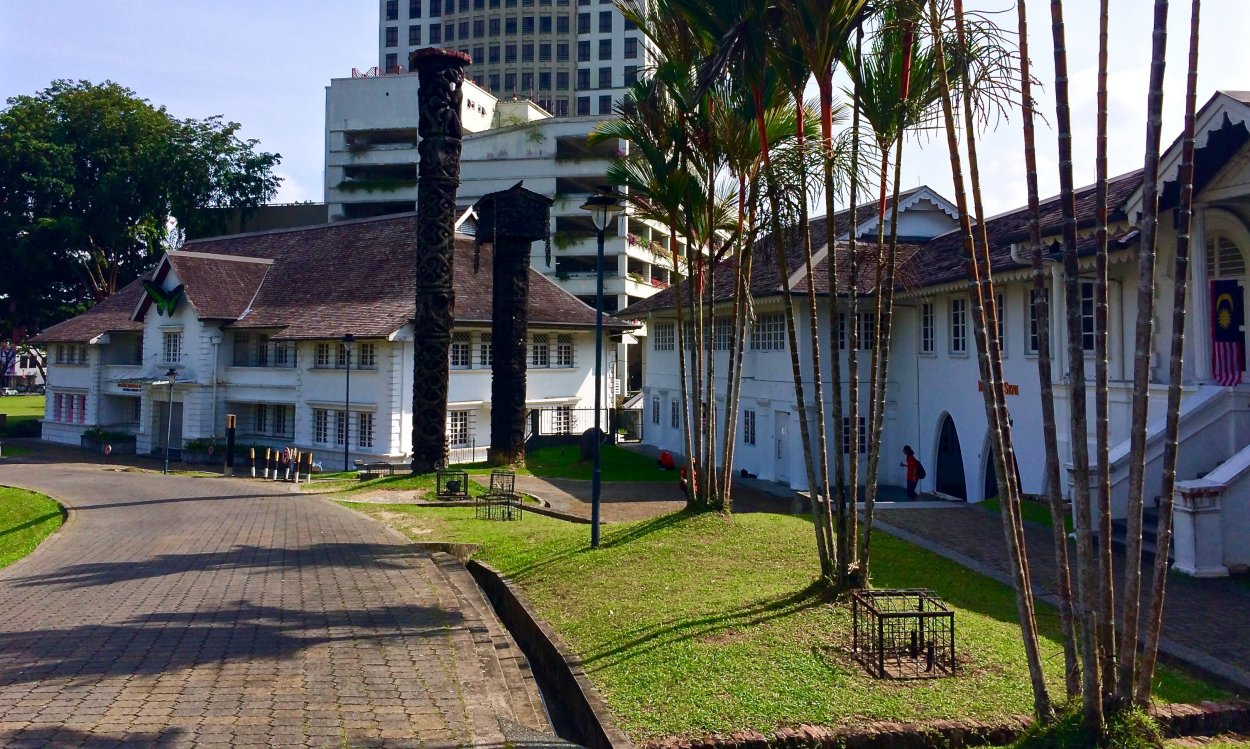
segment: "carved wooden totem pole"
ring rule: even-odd
[[[488,457],[493,464],[514,464],[524,461],[526,394],[528,299],[529,288],[528,273],[532,243],[540,239],[549,240],[550,209],[553,200],[524,188],[519,183],[510,189],[486,195],[477,204],[477,241],[479,245],[489,242],[493,244],[492,373],[491,442]]]
[[[419,143],[416,256],[415,269],[416,286],[414,324],[413,428],[411,469],[415,473],[428,473],[444,465],[447,457],[446,432],[450,343],[454,312],[453,268],[456,195],[459,183],[462,131],[460,118],[464,66],[471,61],[466,53],[426,47],[411,54],[410,69],[418,73]]]

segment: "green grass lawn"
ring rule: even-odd
[[[62,510],[58,504],[44,495],[17,488],[0,487],[0,569],[10,564],[33,551],[35,547],[63,523]]]
[[[923,587],[932,589],[957,608],[958,675],[948,679],[891,683],[872,679],[850,657],[850,609],[842,601],[832,605],[811,589],[816,558],[811,522],[799,517],[766,514],[722,515],[678,513],[639,523],[605,526],[601,550],[587,550],[589,528],[532,514],[516,524],[474,520],[471,509],[352,504],[420,540],[483,543],[479,557],[519,583],[536,609],[578,654],[622,727],[635,739],[674,734],[693,735],[807,723],[834,725],[877,720],[917,720],[961,717],[983,719],[1030,712],[1031,698],[1011,589],[941,558],[881,533],[874,538],[874,583],[879,587]],[[1173,671],[1161,671],[1156,693],[1164,700],[1186,702],[1223,697],[1220,691]],[[1054,694],[1061,694],[1062,657],[1055,611],[1042,607],[1043,650]]]
[[[1052,518],[1049,506],[1041,502],[1030,500],[1021,500],[1021,507],[1022,515],[1024,520],[1048,527],[1052,527]],[[1002,509],[997,497],[985,500],[979,505],[982,509],[992,512],[997,516],[1001,516]],[[1073,521],[1070,513],[1064,515],[1064,526],[1070,533],[1073,529]]]
[[[6,415],[6,425],[1,436],[10,437],[39,437],[37,421],[43,418],[45,406],[45,396],[39,395],[0,396],[0,412]]]
[[[676,482],[675,472],[661,470],[654,459],[633,451],[611,445],[604,445],[601,450],[602,480],[616,482]],[[533,475],[548,478],[591,479],[592,469],[590,462],[581,460],[579,446],[569,445],[543,448],[534,451],[527,456],[527,467]]]

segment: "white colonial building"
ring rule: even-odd
[[[162,258],[156,269],[84,314],[48,329],[39,338],[51,351],[43,439],[77,445],[84,432],[93,427],[135,434],[137,451],[161,453],[167,443],[176,451],[191,441],[221,441],[228,413],[237,415],[239,443],[311,448],[328,469],[340,468],[345,447],[351,459],[400,461],[410,452],[413,349],[415,215],[409,214],[301,229],[247,234],[191,242]],[[490,437],[492,254],[489,245],[476,250],[470,237],[457,238],[455,273],[456,315],[449,366],[451,370],[447,434],[454,460],[484,460]],[[551,409],[557,420],[594,401],[594,311],[538,273],[530,271],[528,404]],[[341,340],[349,333],[356,338],[349,355]],[[627,326],[611,321],[608,332],[618,333]]]
[[[1250,385],[1221,386],[1214,370],[1211,281],[1233,281],[1232,310],[1243,310],[1250,244],[1250,93],[1219,92],[1199,112],[1195,188],[1178,479],[1175,552],[1178,568],[1191,574],[1216,575],[1250,566]],[[943,497],[976,502],[997,495],[973,339],[965,257],[951,204],[923,188],[900,195],[900,233],[906,242],[894,324],[883,441],[882,483],[902,485],[901,449],[910,444],[928,471],[920,489]],[[745,356],[738,445],[733,466],[801,490],[807,488],[776,265],[763,256],[756,260],[752,288],[758,317]],[[1032,311],[1027,209],[1018,209],[986,220],[1000,311],[1004,370],[1022,487],[1027,494],[1045,492],[1035,320]],[[1110,333],[1112,516],[1125,515],[1139,237],[1135,224],[1141,213],[1141,173],[1135,172],[1111,180]],[[1158,254],[1146,478],[1148,505],[1154,502],[1160,487],[1163,440],[1161,415],[1166,399],[1176,237],[1174,227],[1180,146],[1177,142],[1163,155]],[[677,452],[681,443],[672,292],[664,292],[624,311],[621,316],[646,319],[650,329],[645,380],[645,442]],[[1075,206],[1080,227],[1082,338],[1087,378],[1093,381],[1093,245],[1094,189],[1078,190]],[[1061,461],[1071,460],[1069,365],[1065,319],[1051,315],[1051,337]],[[824,261],[829,250],[823,219],[813,227],[817,238],[818,320],[827,337],[830,298]],[[1048,246],[1057,241],[1061,231],[1061,207],[1056,197],[1042,203],[1042,229]],[[1053,255],[1047,263],[1050,309],[1066,310],[1062,268]],[[862,237],[875,237],[874,206],[856,212],[854,230]],[[794,247],[789,264],[796,290],[806,291],[802,248]],[[809,310],[804,294],[795,294],[799,331],[806,331]],[[843,241],[852,229],[849,212],[838,215],[834,237]],[[863,342],[876,323],[868,310],[856,319]],[[833,445],[850,450],[843,425],[830,425]],[[728,336],[718,336],[709,345],[721,360],[728,355]],[[811,372],[807,333],[797,335],[806,372]],[[1091,448],[1095,436],[1092,391],[1089,416]],[[861,371],[867,371],[867,344],[861,344]],[[846,288],[836,296],[845,321]]]

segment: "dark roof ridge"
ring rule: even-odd
[[[189,245],[220,241],[230,239],[254,237],[277,234],[288,234],[316,230],[321,230],[354,225],[392,220],[416,215],[416,210],[378,216],[352,219],[345,219],[322,224],[315,224],[307,226],[271,229],[199,238],[185,242],[181,249],[186,252]]]

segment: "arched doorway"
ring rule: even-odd
[[[936,465],[935,488],[938,493],[966,500],[967,494],[963,460],[958,434],[953,420],[949,414],[943,414],[939,435]]]
[[[994,461],[994,454],[987,438],[986,448],[983,452],[985,459],[983,463],[983,489],[982,500],[998,497],[999,492],[998,484]],[[1020,474],[1017,455],[1013,452],[1014,469],[1017,483],[1020,486]]]

